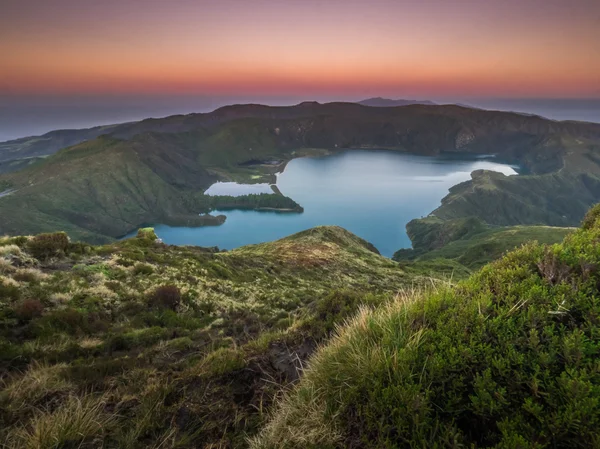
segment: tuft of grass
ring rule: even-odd
[[[9,434],[8,439],[14,446],[26,449],[55,449],[69,447],[82,447],[83,443],[101,435],[109,430],[110,426],[115,422],[115,416],[105,411],[105,403],[103,399],[90,396],[82,398],[72,396],[56,410],[39,410],[36,415],[32,418],[27,426],[17,428]]]
[[[47,275],[38,269],[32,268],[23,268],[21,269],[17,269],[12,275],[13,279],[20,282],[37,283],[41,282],[43,280],[48,278],[48,275]]]
[[[0,273],[9,274],[7,273],[12,273],[17,270],[16,269],[9,260],[3,257],[0,257]]]
[[[63,256],[67,252],[69,245],[69,238],[65,232],[57,232],[53,233],[46,233],[37,235],[30,239],[27,244],[29,252],[37,259],[47,259],[51,257]]]
[[[21,248],[15,244],[8,244],[0,246],[0,256],[8,256],[10,255],[21,256],[22,254]]]
[[[10,409],[17,413],[22,411],[27,408],[36,407],[43,399],[54,395],[67,393],[73,391],[74,385],[66,379],[65,374],[68,366],[64,363],[52,365],[41,362],[34,361],[23,375],[8,382],[2,393],[3,400]]]
[[[201,375],[212,377],[221,376],[244,368],[246,364],[243,352],[240,350],[232,348],[221,348],[211,353],[202,360],[199,365],[193,369],[196,372]]]

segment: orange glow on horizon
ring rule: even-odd
[[[427,96],[444,95],[600,96],[600,29],[595,21],[600,18],[600,2],[581,0],[588,8],[569,9],[569,2],[533,0],[508,0],[501,6],[465,0],[451,7],[439,0],[425,0],[421,3],[385,0],[319,3],[313,0],[280,2],[261,0],[252,5],[235,0],[189,2],[184,0],[171,8],[157,2],[142,3],[132,0],[125,5],[115,2],[112,7],[122,9],[121,14],[109,14],[103,9],[88,11],[73,0],[60,0],[64,7],[79,7],[64,14],[84,15],[78,21],[62,17],[51,19],[15,16],[15,20],[2,23],[4,36],[0,41],[0,93],[87,93],[304,94],[308,96],[322,93],[354,95],[367,91]],[[523,15],[526,4],[547,8],[534,18]],[[565,16],[565,11],[573,13],[571,18]],[[148,10],[138,10],[144,3]]]

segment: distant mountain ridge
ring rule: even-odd
[[[91,129],[57,132],[38,137],[0,144],[0,160],[33,160],[26,168],[0,176],[0,191],[12,189],[13,193],[0,198],[0,234],[19,235],[64,229],[74,238],[95,242],[105,242],[125,234],[144,223],[163,223],[177,226],[220,225],[224,219],[207,214],[218,205],[242,208],[269,208],[301,210],[301,206],[280,195],[234,200],[222,198],[219,204],[202,193],[215,181],[274,182],[274,166],[262,162],[275,160],[283,163],[297,157],[326,154],[345,149],[380,149],[425,155],[435,155],[445,152],[492,154],[526,168],[531,176],[504,177],[482,174],[452,189],[435,214],[444,220],[473,215],[491,225],[541,224],[567,226],[577,224],[587,208],[600,199],[600,124],[555,121],[513,113],[472,109],[453,105],[434,106],[370,107],[354,103],[327,103],[305,102],[295,106],[275,107],[253,104],[227,106],[205,114],[180,115]],[[57,152],[68,141],[77,143]]]
[[[374,97],[367,99],[357,102],[357,103],[364,106],[379,107],[393,107],[413,105],[428,105],[433,106],[438,104],[428,100],[420,100],[398,99],[394,100],[380,97]]]
[[[587,138],[589,130],[593,130],[594,137],[600,135],[600,125],[568,122],[558,122],[536,117],[524,122],[522,114],[496,111],[487,111],[458,105],[410,104],[402,106],[385,106],[385,112],[357,103],[336,102],[332,103],[304,102],[294,106],[269,106],[257,104],[240,104],[221,107],[210,113],[195,113],[184,115],[175,115],[163,118],[151,118],[135,122],[131,122],[81,129],[54,130],[41,136],[32,136],[4,142],[0,142],[0,173],[18,170],[40,157],[44,157],[55,153],[61,149],[106,135],[122,139],[130,139],[137,135],[149,132],[166,133],[179,133],[202,129],[209,130],[235,120],[248,119],[259,119],[286,120],[330,116],[334,122],[340,117],[346,121],[365,121],[376,124],[388,116],[394,122],[405,120],[409,122],[419,122],[426,114],[439,119],[443,116],[461,120],[474,113],[470,126],[479,127],[478,119],[489,117],[499,120],[496,127],[503,127],[501,121],[513,121],[517,116],[520,123],[532,129],[522,129],[523,133],[543,134],[551,132],[560,133],[566,130],[571,135],[578,135],[581,129]],[[410,100],[388,100],[392,101],[412,101]]]

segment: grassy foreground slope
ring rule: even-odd
[[[448,277],[444,267],[401,268],[394,262],[378,255],[369,243],[338,227],[319,227],[273,242],[222,252],[196,247],[176,247],[158,243],[152,230],[141,230],[138,237],[101,247],[69,242],[64,233],[0,239],[0,445],[9,448],[158,448],[173,447],[238,448],[246,446],[246,437],[257,432],[273,399],[284,386],[297,379],[303,363],[340,320],[356,312],[360,304],[376,305],[390,300],[399,289],[430,283],[429,270]]]
[[[429,447],[546,448],[599,447],[600,443],[600,252],[600,207],[595,207],[587,216],[581,229],[567,236],[563,243],[550,246],[529,244],[486,266],[476,274],[452,288],[442,288],[436,293],[402,300],[373,311],[365,309],[338,331],[336,336],[312,358],[299,384],[282,400],[259,437],[253,440],[252,448],[420,448]]]

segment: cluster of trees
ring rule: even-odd
[[[249,209],[253,210],[268,209],[288,210],[298,212],[302,212],[303,208],[291,198],[277,194],[269,194],[263,193],[261,194],[252,194],[240,196],[212,196],[204,195],[201,199],[203,207],[206,211],[217,209]]]

